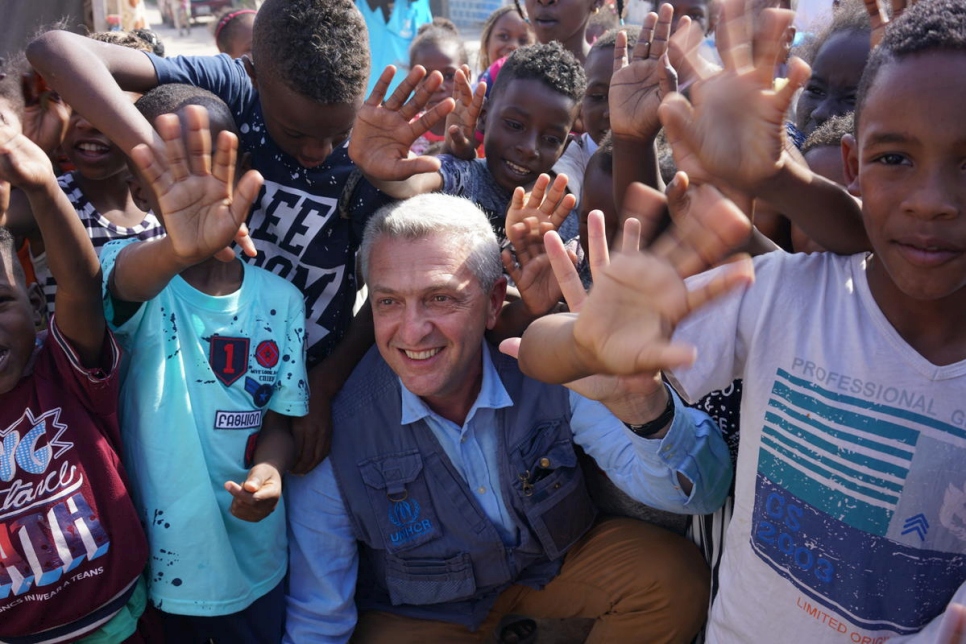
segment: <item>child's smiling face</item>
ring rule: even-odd
[[[850,191],[863,198],[863,219],[874,250],[874,259],[869,274],[870,286],[881,306],[883,297],[905,302],[939,300],[953,296],[962,298],[966,293],[966,121],[961,110],[966,101],[966,82],[962,82],[966,53],[940,51],[911,55],[882,66],[864,102],[859,119],[856,143],[848,144],[847,174]]]
[[[501,58],[507,56],[518,48],[533,44],[534,36],[528,24],[514,11],[508,11],[495,22],[489,38],[486,44],[488,59],[491,64]]]
[[[578,104],[570,98],[554,90],[537,79],[514,79],[484,106],[485,116],[484,145],[488,169],[498,184],[511,192],[515,187],[529,185],[542,173],[548,172],[563,152],[577,113]]]

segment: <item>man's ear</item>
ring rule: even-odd
[[[850,194],[857,197],[861,197],[861,188],[859,180],[859,151],[857,142],[853,134],[845,134],[841,141],[841,148],[843,159],[843,170],[847,188]]]
[[[242,61],[246,72],[253,84],[255,89],[258,89],[255,67],[252,59],[250,55],[246,54],[247,55],[242,56]]]
[[[26,287],[27,293],[31,308],[35,329],[41,329],[46,326],[48,317],[48,311],[46,297],[40,284],[35,282]]]
[[[493,330],[505,299],[507,290],[507,280],[505,276],[501,276],[492,287],[488,297],[488,307],[486,325],[487,330]]]

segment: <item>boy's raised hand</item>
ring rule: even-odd
[[[426,156],[410,157],[410,148],[415,141],[454,108],[454,102],[450,97],[419,116],[443,80],[439,72],[435,71],[427,76],[424,67],[416,65],[392,94],[383,100],[396,68],[392,66],[386,68],[369,97],[358,112],[349,145],[349,156],[367,176],[382,181],[401,181],[418,174],[436,172],[440,167],[439,159]]]
[[[562,293],[550,265],[544,246],[543,237],[545,233],[556,230],[573,209],[576,199],[572,194],[565,194],[567,179],[565,175],[558,175],[552,184],[548,175],[541,173],[528,196],[522,187],[517,187],[512,197],[506,220],[506,231],[513,250],[506,249],[501,253],[504,268],[517,286],[522,301],[529,315],[536,317],[546,314],[559,303]]]
[[[612,260],[600,256],[607,244],[599,241],[604,235],[602,213],[594,212],[588,222],[592,240],[591,249],[598,251],[591,264],[594,274],[594,287],[586,297],[575,288],[579,284],[574,267],[561,253],[562,246],[555,234],[548,234],[545,241],[552,265],[568,302],[580,311],[573,328],[575,344],[582,363],[594,373],[622,375],[648,374],[691,363],[695,357],[692,347],[670,342],[676,325],[690,313],[732,289],[749,283],[753,275],[751,263],[745,259],[731,264],[715,278],[698,289],[688,290],[683,278],[708,268],[727,257],[750,233],[750,222],[738,208],[710,186],[701,186],[702,193],[694,196],[693,207],[644,252],[634,252],[641,233],[638,220],[629,219],[625,225],[623,248]],[[652,198],[652,191],[631,193],[627,199]],[[657,213],[659,209],[635,203],[637,211]],[[643,229],[659,225],[656,221],[642,225]]]
[[[670,95],[660,107],[659,114],[679,168],[689,174],[694,181],[703,182],[720,180],[753,194],[757,185],[777,174],[783,162],[782,143],[784,116],[794,94],[809,75],[809,67],[798,58],[791,58],[788,67],[788,82],[778,90],[773,90],[773,73],[781,51],[781,38],[794,16],[793,12],[768,8],[761,13],[761,25],[754,43],[752,26],[745,13],[743,0],[724,0],[723,17],[716,31],[718,46],[725,68],[721,73],[693,84],[690,102],[679,94]]]
[[[471,73],[468,65],[464,65],[455,72],[455,87],[454,91],[455,107],[446,117],[444,153],[448,153],[460,159],[469,160],[476,158],[476,134],[477,126],[484,102],[487,87],[485,82],[480,82],[474,91],[470,85],[469,79]]]
[[[637,43],[628,59],[626,32],[618,33],[614,51],[614,70],[608,96],[611,130],[614,136],[651,141],[661,128],[657,110],[665,97],[677,90],[677,76],[667,57],[671,22],[673,17],[673,7],[664,3],[657,14],[651,12],[645,17]]]
[[[52,176],[51,162],[42,149],[22,132],[21,122],[5,102],[0,101],[0,179],[24,190],[44,186]]]
[[[176,259],[186,267],[202,262],[226,247],[238,233],[262,184],[262,176],[255,171],[248,171],[233,188],[237,139],[231,132],[220,132],[214,154],[212,150],[207,111],[199,106],[186,106],[182,123],[173,113],[157,118],[156,128],[165,145],[162,151],[143,144],[136,146],[130,155],[155,194],[163,216],[165,229]],[[181,139],[184,130],[187,144]]]

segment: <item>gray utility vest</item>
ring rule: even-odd
[[[564,553],[591,527],[596,515],[575,453],[570,428],[569,392],[563,387],[542,384],[521,374],[515,361],[487,345],[497,372],[514,405],[496,412],[500,446],[499,476],[505,504],[519,531],[519,544],[508,548],[424,420],[401,427],[400,382],[375,349],[370,350],[336,398],[333,411],[334,431],[330,458],[361,549],[356,598],[359,610],[381,610],[417,618],[457,622],[475,630],[486,617],[501,590],[516,582],[539,588],[558,574]]]

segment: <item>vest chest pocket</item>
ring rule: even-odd
[[[428,605],[461,600],[473,596],[477,590],[470,555],[460,554],[448,559],[421,559],[405,560],[401,558],[389,556],[386,560],[386,582],[392,604]]]
[[[560,420],[537,427],[531,434],[531,440],[516,447],[513,452],[519,455],[516,488],[529,521],[549,558],[555,559],[562,555],[590,526],[596,516],[596,509],[588,493],[573,445],[568,427],[560,427]]]
[[[440,537],[441,531],[434,506],[423,473],[422,459],[418,451],[407,452],[377,457],[359,464],[360,471],[385,549],[391,554],[412,549]]]

